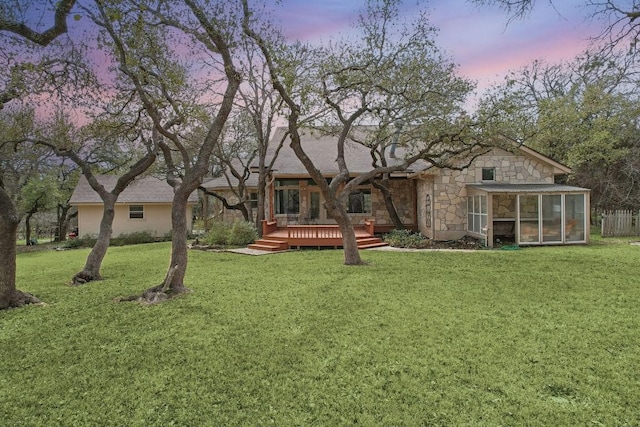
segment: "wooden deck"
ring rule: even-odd
[[[329,247],[338,248],[343,246],[342,235],[337,225],[290,225],[283,227],[278,227],[276,222],[265,221],[263,224],[263,237],[247,247],[252,249],[272,251],[277,251],[286,250],[291,248],[312,247]],[[359,248],[364,249],[373,247],[386,246],[384,242],[373,234],[373,222],[360,226],[355,226],[355,233]]]

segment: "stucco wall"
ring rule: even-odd
[[[144,207],[144,218],[140,219],[129,219],[129,205],[116,205],[112,236],[117,236],[121,234],[142,231],[148,231],[155,236],[161,237],[171,231],[171,204],[145,204]],[[78,230],[81,237],[87,234],[97,236],[99,232],[100,223],[102,218],[103,209],[102,205],[82,205],[78,207]],[[192,206],[187,207],[187,228],[191,230],[192,224]]]
[[[478,158],[467,168],[459,171],[447,169],[440,170],[429,179],[418,182],[418,200],[419,212],[423,211],[427,193],[431,196],[433,209],[431,230],[424,225],[424,214],[419,223],[419,227],[423,234],[429,237],[440,240],[457,239],[463,237],[466,233],[466,184],[482,183],[482,168],[495,168],[495,182],[515,184],[522,183],[547,183],[552,184],[554,180],[554,171],[552,166],[533,158],[499,149],[495,149],[488,153]]]

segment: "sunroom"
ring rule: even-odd
[[[486,240],[487,246],[516,244],[517,245],[540,245],[585,244],[589,239],[589,189],[557,184],[467,184],[467,234]]]

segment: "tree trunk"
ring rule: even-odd
[[[344,265],[360,265],[364,264],[360,256],[356,237],[354,228],[352,223],[345,208],[337,203],[334,202],[327,204],[327,209],[329,213],[336,221],[342,234],[344,257]]]
[[[74,214],[69,215],[69,211],[71,210],[71,205],[59,205],[59,214],[57,220],[58,237],[56,237],[56,241],[63,242],[67,240],[68,229],[71,218],[73,218]]]
[[[41,302],[31,294],[16,289],[16,245],[17,231],[19,223],[19,218],[12,201],[6,193],[3,188],[0,188],[0,261],[0,302],[0,309],[22,306],[28,304]]]
[[[379,190],[382,194],[386,209],[394,225],[395,229],[401,230],[405,228],[405,227],[396,210],[393,201],[392,195],[389,189],[388,184],[388,179],[384,179],[380,180],[375,179],[371,181],[374,187]]]
[[[30,212],[25,216],[25,235],[26,245],[29,246],[32,244],[31,239],[31,226],[30,221],[33,214],[34,213]]]
[[[189,291],[184,285],[184,278],[186,273],[188,252],[187,243],[187,213],[188,198],[190,193],[183,188],[179,188],[174,195],[172,210],[172,248],[170,265],[166,276],[163,282],[163,286],[167,294],[174,295]]]
[[[88,256],[83,270],[75,274],[72,279],[72,284],[79,285],[87,283],[96,280],[101,280],[100,270],[102,262],[107,252],[109,246],[112,233],[112,226],[115,214],[115,203],[118,197],[110,194],[103,199],[104,203],[103,215],[100,226],[100,231],[97,240]]]
[[[244,203],[242,203],[238,205],[238,210],[240,210],[242,214],[245,221],[246,222],[251,222],[252,220],[252,218],[249,210]]]

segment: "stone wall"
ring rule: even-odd
[[[414,199],[415,189],[415,181],[404,179],[391,179],[389,182],[390,189],[394,205],[399,217],[405,225],[416,224],[415,213]],[[376,189],[372,187],[372,214],[375,219],[377,225],[393,225],[387,210],[381,193]]]
[[[466,234],[466,184],[482,183],[482,168],[495,168],[495,181],[488,182],[516,184],[521,183],[554,183],[554,171],[552,166],[532,158],[498,149],[494,149],[489,153],[477,158],[467,169],[459,170],[442,169],[440,173],[434,176],[433,207],[433,226],[434,238],[442,240],[451,239],[458,239]]]
[[[493,195],[493,218],[516,218],[517,208],[516,204],[517,200],[517,196],[514,194],[505,194],[501,195]]]

